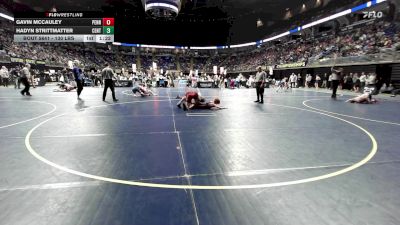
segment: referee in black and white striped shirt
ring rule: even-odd
[[[115,102],[119,100],[117,98],[116,100],[115,93],[113,79],[115,76],[114,71],[111,69],[109,64],[107,63],[106,62],[106,67],[103,69],[101,74],[104,81],[103,99],[104,102],[106,97],[107,91],[107,89],[110,88],[112,92],[113,101]]]

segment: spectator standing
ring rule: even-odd
[[[361,84],[360,79],[357,73],[355,73],[353,79],[354,83],[354,87],[353,90],[358,93],[360,92],[360,90]]]
[[[303,78],[300,73],[297,75],[297,87],[302,87],[303,85]]]
[[[4,66],[2,66],[2,68],[0,70],[0,76],[2,79],[3,85],[4,87],[8,87],[9,77],[9,73],[8,69]]]
[[[14,85],[15,85],[14,87],[16,90],[17,86],[19,90],[20,88],[20,82],[21,84],[20,75],[20,71],[19,67],[15,67],[17,68],[12,69],[10,73],[12,76],[13,82],[14,80]]]
[[[255,83],[256,89],[257,99],[255,102],[263,104],[264,103],[263,99],[264,89],[264,85],[266,78],[266,73],[263,71],[262,70],[261,66],[258,67],[258,71],[256,74],[255,79]]]
[[[327,88],[327,84],[328,78],[327,73],[324,73],[323,77],[322,78],[322,83],[321,88]]]
[[[315,80],[315,87],[318,91],[319,87],[320,84],[321,78],[317,73]]]
[[[33,84],[32,77],[30,71],[31,66],[29,65],[31,64],[26,64],[24,68],[22,69],[21,74],[21,82],[25,87],[20,93],[23,95],[32,96],[29,91],[30,87],[30,85],[29,81],[31,81]]]
[[[384,81],[382,77],[381,76],[377,76],[375,86],[376,87],[374,93],[373,91],[373,95],[375,95],[379,94],[381,89],[384,84]]]
[[[365,73],[363,72],[362,71],[360,78],[359,77],[360,83],[360,91],[363,92],[366,85],[366,78],[367,78]]]
[[[292,74],[289,78],[290,82],[290,86],[291,88],[295,88],[296,86],[297,79],[297,75],[293,73]]]
[[[333,77],[331,73],[328,78],[327,87],[329,89],[331,89],[332,85],[332,77]]]
[[[61,70],[61,75],[63,78],[65,83],[69,83],[68,74],[68,72],[66,68],[63,68],[62,72]]]
[[[227,77],[224,78],[224,84],[225,84],[225,88],[228,88],[228,80]],[[225,75],[226,76],[226,75]]]
[[[307,74],[306,79],[306,83],[305,84],[306,88],[309,88],[311,86],[312,76],[309,74]]]
[[[345,88],[342,89],[346,89],[351,90],[353,89],[353,75],[351,72],[350,75],[346,76],[346,79],[344,80],[345,84]]]
[[[367,77],[366,82],[366,86],[370,88],[374,88],[376,84],[376,75],[374,73],[370,73]]]

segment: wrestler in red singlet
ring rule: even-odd
[[[191,103],[193,98],[195,100],[197,101],[195,102],[199,101],[199,96],[197,92],[188,92],[184,95],[186,96],[186,101],[187,103]]]

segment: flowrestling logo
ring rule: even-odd
[[[366,19],[373,19],[382,18],[383,16],[383,12],[379,11],[380,12],[372,11],[366,11],[364,12],[363,13],[363,18]]]

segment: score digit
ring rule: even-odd
[[[113,34],[114,34],[114,27],[103,26],[103,34],[108,34],[106,35]]]
[[[114,26],[114,18],[103,18],[103,26]]]

